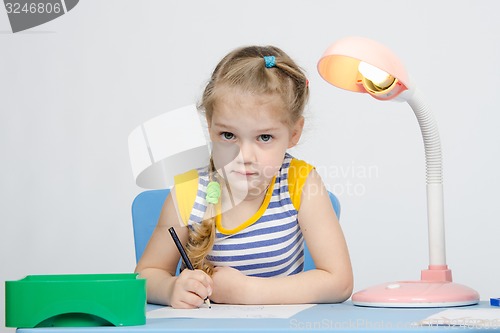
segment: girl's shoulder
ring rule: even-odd
[[[315,167],[303,160],[297,159],[288,154],[288,156],[290,159],[289,163],[287,180],[288,178],[288,188],[291,200],[296,210],[299,210],[300,206],[301,196],[303,187],[310,173]]]
[[[206,191],[206,187],[208,183],[208,167],[204,167],[206,168],[194,169],[175,176],[174,179],[174,192],[175,194],[173,198],[180,217],[184,224],[188,226],[189,221],[192,217],[192,210],[197,198],[200,194],[200,191]]]

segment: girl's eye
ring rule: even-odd
[[[268,134],[264,134],[259,136],[259,140],[263,142],[267,142],[271,141],[272,137],[273,136]]]
[[[226,140],[230,140],[234,139],[234,134],[229,132],[222,132],[221,134],[222,138]]]

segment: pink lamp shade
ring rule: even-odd
[[[337,87],[355,92],[370,93],[362,83],[363,77],[359,70],[360,61],[373,66],[387,73],[396,78],[395,87],[389,93],[385,92],[381,94],[371,93],[372,96],[378,99],[385,100],[394,98],[402,92],[410,88],[410,80],[404,66],[393,52],[383,45],[375,41],[361,37],[346,37],[337,41],[326,50],[320,59],[317,66],[318,71],[321,77],[331,84]]]

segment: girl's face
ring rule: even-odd
[[[214,164],[220,176],[224,178],[233,195],[238,198],[246,200],[259,197],[265,192],[271,181],[281,167],[286,149],[294,146],[299,140],[303,126],[303,118],[290,126],[287,114],[280,99],[273,95],[259,96],[232,90],[218,101],[208,124],[210,136],[213,144],[213,154]]]

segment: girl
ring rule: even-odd
[[[303,111],[308,98],[308,82],[302,71],[287,54],[275,47],[252,46],[236,49],[223,58],[215,69],[202,97],[200,108],[205,114],[213,147],[210,165],[203,169],[193,170],[176,177],[174,188],[166,200],[158,224],[135,271],[147,280],[148,302],[169,305],[176,308],[198,308],[208,296],[215,303],[249,304],[324,303],[342,302],[350,297],[353,283],[352,270],[346,243],[326,190],[318,174],[312,166],[289,155],[286,150],[298,144],[304,124]],[[183,270],[179,275],[175,275],[179,254],[167,231],[173,225],[196,270]],[[303,240],[307,241],[316,269],[303,272]]]

